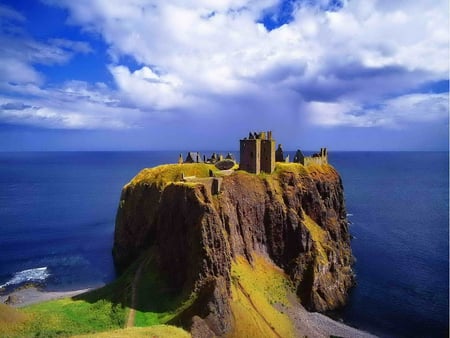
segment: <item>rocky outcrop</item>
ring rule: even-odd
[[[179,290],[193,290],[199,294],[194,304],[176,319],[184,323],[192,323],[192,332],[213,332],[219,336],[232,330],[232,316],[229,304],[232,260],[238,256],[243,256],[252,264],[254,254],[266,256],[285,271],[292,281],[303,305],[309,310],[324,311],[333,309],[345,304],[347,293],[353,283],[352,258],[341,179],[336,170],[329,165],[313,165],[306,167],[299,164],[277,164],[276,171],[270,175],[255,175],[239,171],[223,178],[221,192],[215,196],[201,183],[179,182],[175,179],[164,181],[152,174],[152,169],[140,174],[123,189],[117,216],[113,254],[118,271],[124,271],[138,256],[151,247],[156,254],[156,261],[159,271],[166,276],[172,288]],[[190,174],[190,164],[168,166],[172,178]]]

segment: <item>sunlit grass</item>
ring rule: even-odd
[[[323,229],[307,215],[303,212],[304,220],[303,224],[305,225],[309,232],[316,248],[319,254],[317,257],[319,263],[323,265],[328,263],[328,258],[325,249],[323,245],[326,241],[327,232]]]
[[[86,335],[74,336],[74,338],[129,338],[127,337],[134,338],[162,337],[179,338],[190,338],[191,334],[182,329],[174,326],[166,325],[155,325],[150,327],[138,327],[122,329],[99,333]]]
[[[145,183],[150,184],[155,184],[158,188],[162,188],[172,182],[180,181],[184,173],[184,176],[209,177],[210,170],[214,172],[218,170],[213,164],[197,163],[185,163],[183,164],[168,164],[162,165],[152,168],[147,168],[138,173],[131,181],[128,185],[133,185]]]
[[[284,172],[290,172],[301,175],[303,176],[308,174],[308,173],[305,167],[301,164],[297,163],[277,162],[276,161],[275,171],[274,169],[274,174],[278,175]]]
[[[230,336],[237,337],[290,337],[294,336],[294,330],[292,324],[287,315],[283,314],[274,307],[274,303],[278,303],[289,307],[288,294],[292,290],[292,286],[284,272],[266,259],[255,254],[253,267],[242,257],[237,257],[232,266],[232,297],[231,306],[235,320],[234,332]]]
[[[21,334],[26,323],[28,321],[32,318],[19,310],[13,308],[4,304],[0,303],[0,337],[10,337]]]

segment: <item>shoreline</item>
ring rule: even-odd
[[[18,308],[47,301],[65,298],[70,298],[78,295],[96,289],[94,288],[89,288],[73,290],[65,291],[49,291],[41,290],[35,286],[28,287],[14,290],[13,291],[0,296],[0,302],[13,307]]]
[[[333,319],[323,314],[315,312],[309,312],[305,309],[297,302],[293,302],[293,306],[288,308],[284,307],[277,307],[279,311],[284,312],[291,318],[295,327],[301,332],[307,333],[308,336],[319,337],[340,336],[350,338],[372,338],[377,336],[365,331],[353,327],[345,323]],[[57,299],[70,298],[93,290],[99,287],[64,291],[47,291],[38,289],[35,285],[27,288],[18,289],[6,294],[0,296],[0,302],[16,308],[21,308],[26,306]]]

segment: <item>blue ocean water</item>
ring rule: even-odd
[[[449,209],[448,152],[331,152],[330,161],[342,175],[353,237],[352,247],[356,260],[355,267],[358,283],[351,294],[349,305],[338,314],[345,322],[382,336],[415,337],[447,337],[448,327],[448,279],[449,250],[448,241]],[[121,189],[140,169],[163,163],[176,162],[179,152],[62,152],[0,153],[0,286],[10,289],[26,281],[41,281],[49,290],[65,290],[96,286],[113,280],[115,276],[111,254],[115,216]]]
[[[449,321],[449,157],[448,152],[390,152],[384,153],[370,152],[368,153],[339,153],[330,155],[330,161],[340,172],[344,183],[347,209],[350,214],[351,232],[355,238],[352,243],[353,253],[357,260],[355,266],[358,282],[351,295],[349,304],[342,313],[344,321],[384,336],[423,337],[448,337]]]
[[[121,189],[142,168],[152,166],[178,158],[178,153],[172,152],[19,152],[15,153],[0,153],[0,284],[10,289],[22,281],[45,281],[46,289],[57,290],[66,290],[96,286],[111,281],[115,276],[111,254],[115,217]]]

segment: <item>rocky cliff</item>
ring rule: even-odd
[[[274,173],[256,175],[238,171],[223,178],[220,192],[213,195],[206,185],[199,182],[181,182],[182,174],[189,176],[206,177],[214,167],[204,164],[189,164],[167,165],[144,170],[123,188],[116,221],[113,255],[118,271],[123,272],[139,257],[152,250],[156,268],[173,290],[195,295],[195,299],[190,306],[179,313],[172,322],[188,327],[195,336],[232,335],[238,327],[236,300],[241,296],[248,301],[248,308],[254,309],[275,336],[280,336],[282,328],[274,327],[258,309],[258,302],[244,282],[244,265],[248,263],[251,272],[268,262],[280,271],[277,276],[283,275],[302,303],[308,310],[319,311],[331,310],[345,304],[347,293],[353,283],[352,258],[341,177],[331,165],[312,165],[305,167],[299,164],[278,163]],[[255,284],[254,288],[271,297],[276,291],[266,292],[271,286],[260,287]],[[267,306],[277,306],[276,299]]]

